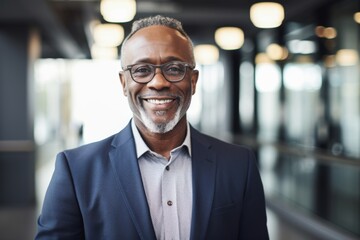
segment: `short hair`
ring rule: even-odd
[[[122,58],[125,46],[128,40],[139,30],[147,27],[159,25],[168,27],[178,31],[179,32],[188,40],[189,44],[189,50],[192,52],[191,57],[192,64],[195,65],[195,61],[193,53],[193,43],[191,39],[188,35],[183,28],[182,23],[178,20],[173,18],[167,17],[160,15],[155,15],[157,16],[153,16],[145,18],[140,19],[133,22],[131,31],[127,37],[124,40],[121,47],[121,55],[120,57]]]

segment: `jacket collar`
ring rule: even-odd
[[[192,160],[193,182],[193,211],[192,215],[191,238],[189,239],[205,239],[213,201],[215,188],[216,170],[216,154],[208,140],[208,138],[193,128],[191,128],[191,138],[193,153]]]
[[[135,145],[130,124],[128,124],[121,132],[116,135],[112,143],[113,147],[109,153],[109,157],[115,173],[118,188],[121,193],[125,205],[141,239],[151,239],[155,240],[156,238],[152,223],[150,214],[143,186],[140,172],[136,156]]]

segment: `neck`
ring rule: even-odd
[[[168,132],[164,133],[154,133],[149,131],[138,119],[134,118],[136,125],[143,139],[149,148],[153,151],[163,156],[168,159],[170,158],[170,151],[179,146],[184,142],[187,132],[187,121],[185,115],[172,130]]]

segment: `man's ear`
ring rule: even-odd
[[[127,91],[128,91],[127,87],[127,83],[123,72],[119,72],[119,76],[121,84],[123,88],[123,92],[124,96],[128,97],[127,96]]]
[[[192,70],[191,80],[192,94],[193,95],[195,94],[196,90],[197,80],[198,82],[199,71],[197,70]]]

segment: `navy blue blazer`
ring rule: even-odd
[[[67,240],[97,240],[142,239],[147,240],[156,239],[137,161],[134,140],[130,124],[119,133],[101,141],[63,152],[58,154],[54,173],[46,194],[41,214],[38,220],[38,232],[35,239],[53,240],[58,239]],[[202,134],[191,127],[193,190],[193,207],[191,231],[191,239],[226,239],[263,240],[268,238],[263,188],[253,154],[249,149],[239,146],[226,143]]]

